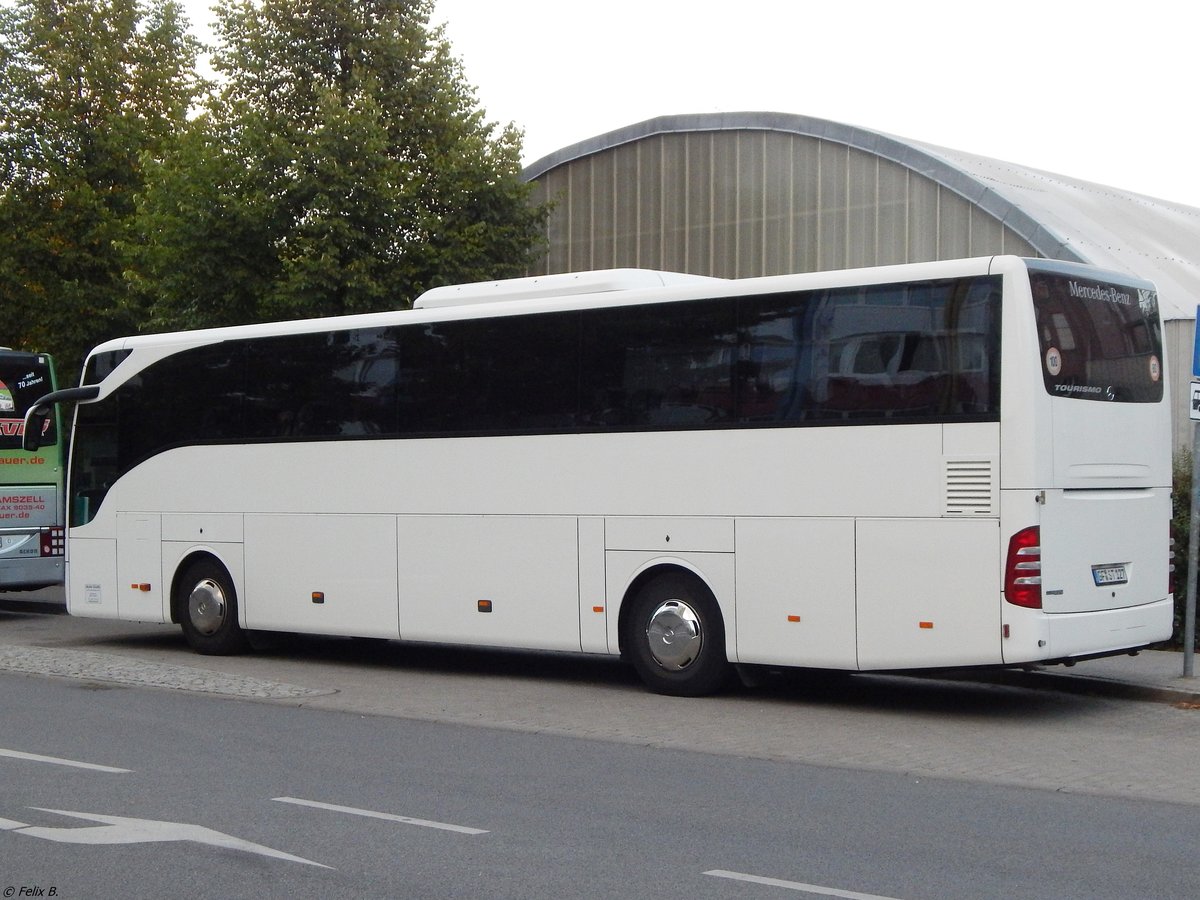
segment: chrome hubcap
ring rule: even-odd
[[[666,670],[677,671],[685,669],[699,656],[703,642],[702,626],[696,611],[684,602],[672,599],[662,602],[649,617],[646,633],[650,654],[657,664]]]
[[[198,633],[210,636],[217,631],[225,620],[227,605],[226,597],[220,585],[211,579],[204,579],[195,585],[188,599],[188,613],[190,621]]]

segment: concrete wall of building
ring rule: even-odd
[[[1194,437],[1194,424],[1190,418],[1190,385],[1192,378],[1192,363],[1196,322],[1192,320],[1173,320],[1165,323],[1164,342],[1169,374],[1169,384],[1171,395],[1173,431],[1172,438],[1173,452],[1177,453],[1182,449],[1192,449]]]
[[[535,179],[536,199],[554,204],[547,228],[547,253],[532,275],[620,267],[643,267],[725,277],[742,277],[958,258],[999,253],[1037,256],[1032,246],[997,219],[954,191],[900,164],[859,149],[816,137],[765,130],[739,129],[656,134],[577,158],[552,168]]]

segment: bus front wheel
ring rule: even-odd
[[[202,560],[191,564],[178,584],[177,593],[178,617],[186,640],[193,649],[204,655],[227,655],[243,651],[247,645],[245,634],[239,626],[236,593],[231,579],[224,567],[213,560]]]
[[[642,588],[635,597],[624,637],[623,647],[642,680],[652,691],[673,696],[700,696],[718,691],[728,680],[731,670],[725,654],[725,637],[723,623],[717,602],[706,586],[694,577],[673,573],[656,577]]]

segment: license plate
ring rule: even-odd
[[[1105,586],[1126,584],[1128,580],[1126,568],[1124,564],[1093,566],[1092,571],[1095,586]]]
[[[12,548],[17,547],[29,540],[29,535],[5,535],[0,537],[0,553],[10,551]]]

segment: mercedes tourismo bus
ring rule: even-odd
[[[23,449],[24,415],[33,403],[56,388],[54,363],[48,355],[0,348],[0,591],[37,588],[64,582],[63,484],[65,475],[57,410],[42,421],[38,449],[32,453]]]
[[[102,344],[89,355],[78,400],[69,477],[68,604],[71,614],[176,623],[200,653],[233,652],[253,629],[624,655],[654,691],[692,695],[717,689],[734,665],[886,670],[1060,661],[1136,650],[1171,636],[1169,414],[1157,296],[1151,283],[1073,265],[1002,257],[733,281],[625,270],[433,289],[408,311],[129,338]]]

